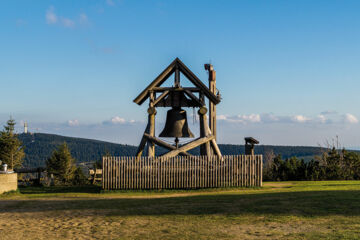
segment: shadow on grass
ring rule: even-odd
[[[41,187],[31,187],[27,186],[25,187],[19,186],[19,189],[20,193],[25,194],[37,194],[58,193],[100,193],[101,191],[101,187],[99,186],[92,185],[88,185],[86,186],[61,186]]]
[[[360,191],[348,190],[350,191],[319,191],[297,192],[266,193],[246,194],[215,194],[198,196],[150,198],[129,198],[79,199],[29,200],[10,200],[0,201],[0,212],[41,212],[59,210],[95,210],[97,215],[114,216],[181,215],[203,215],[220,214],[230,216],[246,214],[264,215],[265,214],[273,215],[304,216],[308,217],[333,215],[356,216],[360,216]]]

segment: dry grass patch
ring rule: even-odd
[[[0,197],[0,235],[2,239],[357,239],[360,234],[360,183],[356,181],[335,181],[333,182],[307,182],[273,183],[265,184],[263,189],[222,189],[182,191],[161,191],[98,193],[93,189],[89,191],[72,189],[67,192],[63,189],[31,188],[21,189],[21,194],[10,195]]]

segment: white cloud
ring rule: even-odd
[[[72,28],[76,26],[77,25],[85,25],[89,23],[89,21],[88,16],[84,13],[79,14],[78,19],[71,18],[62,16],[55,13],[55,8],[52,6],[50,6],[46,11],[45,17],[46,19],[46,23],[50,25],[54,25],[56,24],[62,26],[66,28]]]
[[[334,111],[325,111],[314,117],[311,117],[299,114],[297,115],[283,115],[281,116],[270,113],[255,114],[231,116],[227,115],[217,115],[217,120],[232,123],[240,123],[244,124],[251,123],[287,123],[310,124],[329,124],[354,123],[358,123],[359,121],[355,116],[349,113],[341,115]]]
[[[326,123],[328,119],[323,115],[325,114],[319,114],[317,118],[317,120],[321,123]]]
[[[306,117],[302,115],[296,115],[292,117],[292,120],[295,122],[303,123],[311,120],[311,119]]]
[[[280,117],[278,116],[273,115],[275,114],[269,113],[263,113],[265,114],[261,114],[261,121],[267,123],[276,122],[280,121]]]
[[[106,4],[110,6],[114,6],[115,4],[116,3],[112,0],[106,0]]]
[[[46,14],[46,16],[45,14],[47,24],[54,24],[58,22],[58,18],[54,11],[54,7],[52,6],[51,6],[47,9]]]
[[[220,120],[223,120],[228,122],[241,123],[245,124],[248,123],[256,123],[261,122],[261,118],[259,114],[251,114],[247,115],[242,115],[232,116],[220,115],[216,117]]]
[[[64,27],[71,28],[75,26],[75,22],[72,20],[68,18],[63,18],[62,16],[61,21],[61,23]]]
[[[79,23],[83,25],[84,25],[88,24],[88,20],[89,22],[87,15],[85,13],[81,13],[79,16]]]
[[[113,124],[121,124],[126,122],[126,120],[125,119],[118,116],[116,116],[112,118],[111,121]]]
[[[103,121],[103,124],[108,125],[124,124],[127,123],[126,119],[123,118],[119,116],[115,116],[113,117],[109,120],[107,120]]]
[[[73,120],[69,120],[68,123],[69,126],[79,126],[79,121],[75,119]]]
[[[345,114],[344,113],[343,118],[344,122],[347,123],[355,124],[359,122],[357,118],[353,115],[349,113]]]
[[[227,119],[226,115],[217,115],[217,120],[227,120]]]
[[[25,20],[21,19],[17,19],[16,21],[16,25],[19,27],[27,25],[27,22]]]

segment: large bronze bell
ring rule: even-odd
[[[190,130],[188,126],[187,120],[187,116],[186,111],[180,108],[173,108],[170,110],[168,110],[167,115],[165,126],[163,130],[160,134],[159,136],[162,137],[166,137],[185,138],[190,138],[194,137],[194,135]]]

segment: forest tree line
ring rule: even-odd
[[[264,163],[263,176],[264,181],[283,181],[306,180],[360,180],[360,154],[356,152],[348,151],[344,149],[339,150],[334,147],[331,148],[320,155],[309,161],[305,161],[296,157],[292,157],[283,159],[281,155],[278,155],[272,158],[268,158]]]

